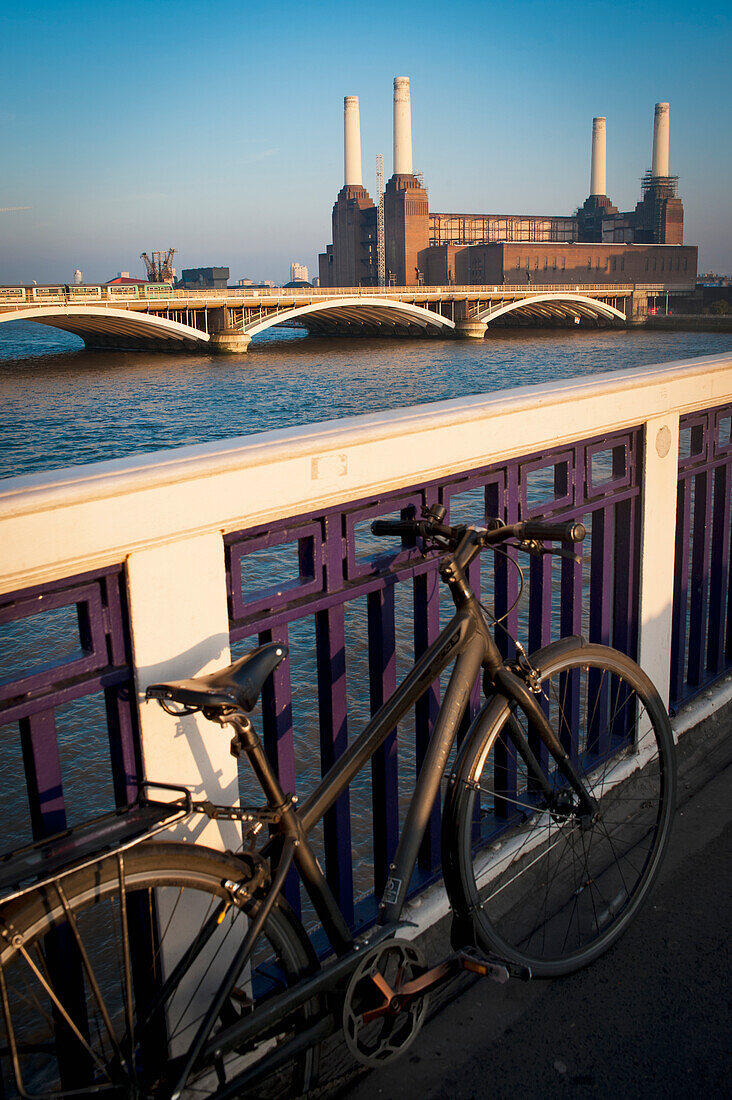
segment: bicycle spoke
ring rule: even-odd
[[[89,987],[96,1003],[109,1040],[120,1062],[127,1062],[125,1058],[116,1037],[115,1030],[90,960],[79,931],[76,919],[70,908],[69,903],[60,881],[54,884],[66,917],[66,923],[70,930],[80,957]]]
[[[42,899],[20,905],[12,927],[28,930],[18,949],[7,946],[0,977],[5,988],[6,1032],[10,1046],[17,1035],[14,1069],[21,1094],[47,1098],[169,1100],[172,1074],[179,1075],[188,1034],[209,1011],[218,975],[229,965],[240,928],[251,911],[250,905],[234,906],[222,883],[243,879],[243,865],[225,855],[174,843],[158,843],[106,858],[103,871],[90,868],[68,876],[59,889],[53,884]],[[316,1019],[316,1002],[308,1002],[246,1044],[247,1048],[216,1058],[203,1058],[191,1071],[183,1095],[208,1097],[221,1090],[247,1065],[256,1081],[256,1100],[280,1100],[301,1094],[312,1072],[314,1053],[301,1043],[287,1058],[287,1043]],[[275,905],[256,944],[256,969],[247,969],[237,983],[247,990],[246,1011],[251,1012],[278,987],[285,988],[313,965],[294,918]],[[57,980],[53,960],[44,958],[43,945],[59,928],[66,931],[84,981],[80,1001],[72,1003]],[[174,974],[179,956],[192,962],[167,989],[166,1000],[150,1015],[150,995],[159,989],[164,971]],[[279,1046],[285,1052],[272,1070],[256,1073],[260,1059]],[[213,1025],[220,1030],[235,1019],[227,1005]],[[216,935],[200,936],[209,916]],[[226,923],[215,920],[224,907],[232,912]]]
[[[564,973],[590,960],[621,931],[643,897],[666,840],[670,819],[666,777],[671,766],[668,722],[658,708],[652,711],[631,661],[604,647],[589,645],[558,659],[550,672],[541,674],[541,704],[549,723],[570,754],[576,771],[597,809],[582,817],[578,797],[549,751],[538,757],[551,791],[532,804],[534,781],[512,741],[512,722],[518,723],[523,737],[530,735],[530,725],[520,708],[509,719],[495,719],[500,725],[487,749],[476,746],[475,769],[455,802],[467,908],[474,907],[476,925],[494,953],[513,959],[540,974]],[[473,827],[475,798],[481,797],[480,836]],[[510,792],[497,789],[505,774],[510,775]]]

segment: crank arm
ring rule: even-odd
[[[526,967],[515,967],[502,961],[464,952],[460,952],[449,957],[441,963],[415,978],[392,990],[381,975],[379,980],[373,979],[384,999],[383,1004],[364,1013],[362,1018],[365,1024],[383,1016],[396,1013],[403,1010],[417,997],[423,997],[442,985],[462,971],[466,971],[489,978],[501,984],[506,983],[511,976],[526,978],[531,976]]]

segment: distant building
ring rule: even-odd
[[[106,285],[145,285],[146,280],[130,277],[129,272],[123,271],[118,273],[116,277],[108,281]]]
[[[290,266],[290,282],[303,282],[307,283],[309,280],[308,270],[307,266],[298,262],[293,262]]]
[[[730,277],[714,273],[702,273],[697,276],[697,287],[728,287],[730,284]]]
[[[419,253],[418,264],[426,285],[493,286],[507,285],[598,284],[644,283],[689,288],[696,280],[697,246],[589,243],[579,242],[524,242],[469,245],[465,247],[450,245],[428,247]]]
[[[669,174],[669,104],[656,103],[651,167],[642,180],[642,197],[633,210],[621,212],[606,195],[606,118],[593,118],[590,194],[581,207],[569,215],[441,213],[429,211],[429,197],[421,176],[412,169],[411,104],[408,77],[397,77],[394,82],[394,174],[387,183],[383,198],[384,238],[383,277],[387,285],[447,285],[525,281],[528,262],[531,279],[545,267],[552,277],[536,276],[538,282],[679,282],[692,286],[696,275],[696,250],[683,249],[683,205],[678,195],[678,179]],[[344,182],[332,210],[332,242],[319,257],[320,287],[374,286],[379,285],[377,208],[362,185],[358,97],[346,96],[344,103]],[[569,253],[565,249],[577,244],[600,245],[599,251]],[[642,246],[676,248],[677,253],[631,251]],[[494,249],[515,244],[527,246],[504,254]],[[612,246],[631,248],[625,255],[607,250]]]
[[[209,268],[182,269],[181,279],[178,285],[185,289],[227,289],[230,271],[228,267],[207,267]]]
[[[83,284],[83,273],[80,269],[75,269],[74,276],[73,280],[74,284],[78,286]]]

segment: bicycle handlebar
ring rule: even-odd
[[[518,538],[535,539],[542,539],[581,543],[586,536],[586,527],[580,522],[572,521],[564,523],[545,523],[541,521],[526,521],[515,526],[524,528]]]
[[[586,530],[582,522],[572,521],[561,523],[548,523],[530,520],[508,525],[501,525],[475,534],[481,534],[483,545],[489,545],[501,542],[513,537],[522,540],[549,540],[580,543],[586,535]],[[372,521],[371,530],[374,535],[381,536],[407,537],[439,535],[457,544],[464,535],[467,529],[463,527],[451,527],[431,519],[383,519]]]
[[[400,536],[409,537],[421,533],[420,526],[425,527],[424,521],[410,520],[391,520],[386,519],[372,521],[371,530],[374,535],[395,536]]]

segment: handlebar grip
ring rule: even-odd
[[[393,536],[401,536],[414,537],[418,532],[418,525],[416,521],[412,520],[396,520],[385,519],[372,521],[371,530],[374,535]]]
[[[560,540],[567,542],[582,542],[586,534],[586,528],[581,522],[573,521],[566,523],[545,523],[541,521],[526,521],[523,525],[523,538],[534,539]]]

